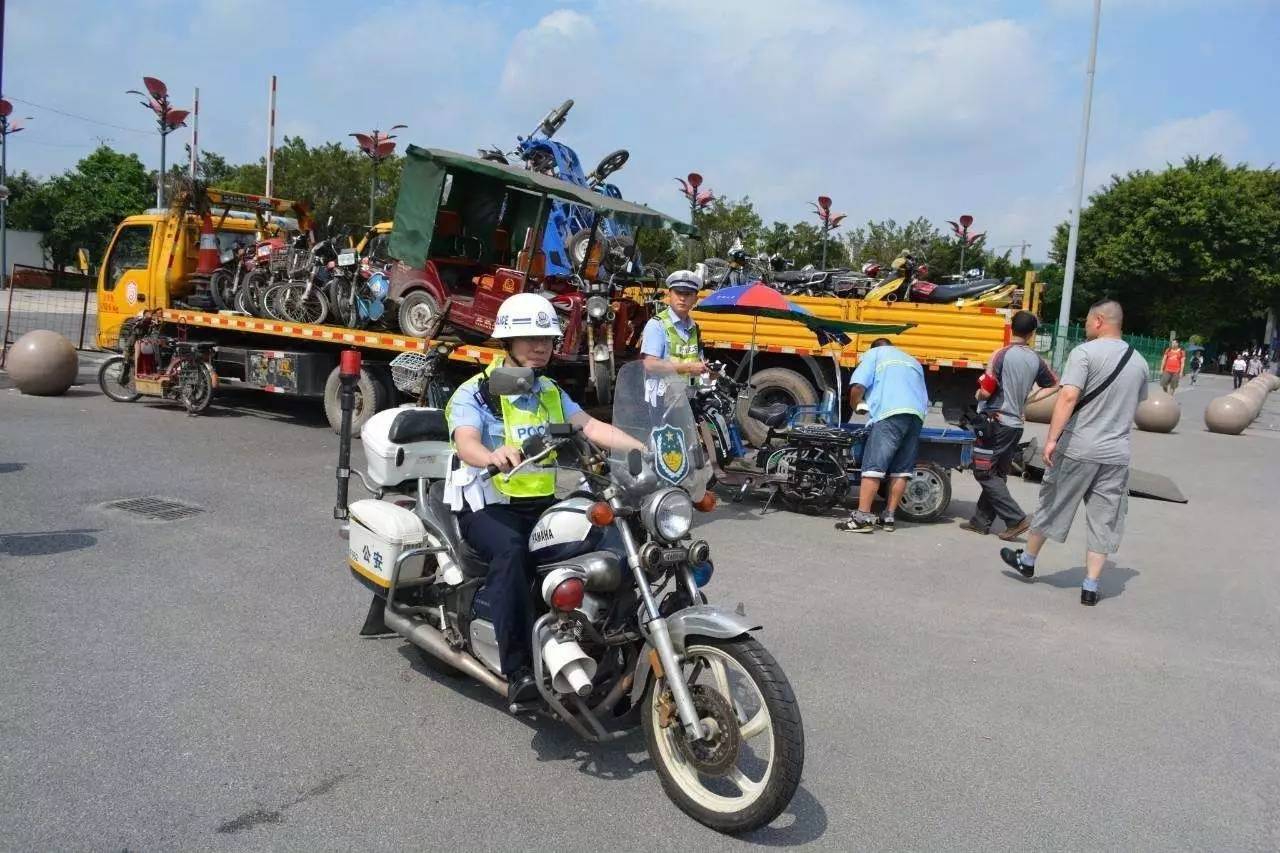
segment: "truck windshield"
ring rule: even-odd
[[[151,224],[125,225],[120,231],[114,244],[107,265],[107,274],[104,290],[112,291],[124,272],[131,269],[145,269],[148,265],[153,229]]]

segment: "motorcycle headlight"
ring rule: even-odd
[[[609,304],[608,300],[601,296],[591,296],[586,303],[587,312],[590,318],[597,321],[602,320],[609,314]]]
[[[672,488],[653,494],[642,508],[642,519],[647,529],[652,533],[667,542],[675,542],[688,535],[692,523],[694,506],[690,497],[682,490]]]

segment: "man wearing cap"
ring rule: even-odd
[[[641,349],[647,370],[652,373],[674,373],[688,376],[691,383],[707,370],[703,358],[699,328],[691,316],[703,283],[699,274],[688,270],[676,270],[666,280],[668,291],[668,307],[660,311],[644,327]]]

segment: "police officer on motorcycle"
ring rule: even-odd
[[[669,291],[668,307],[660,311],[646,323],[643,333],[641,349],[649,373],[674,373],[688,376],[691,383],[708,369],[703,360],[699,327],[691,316],[703,283],[698,273],[687,270],[676,270],[666,280]]]
[[[538,378],[532,392],[517,396],[490,395],[488,380],[498,361],[457,387],[444,411],[457,461],[446,482],[445,500],[458,515],[462,536],[489,567],[483,591],[490,605],[503,672],[509,683],[508,703],[519,704],[534,700],[538,694],[530,668],[533,615],[530,592],[533,573],[528,551],[528,537],[541,515],[554,500],[556,477],[554,469],[533,466],[507,476],[522,460],[521,445],[528,436],[546,432],[549,423],[570,423],[582,429],[586,437],[600,447],[625,449],[642,446],[622,432],[586,414],[553,380],[543,374],[561,331],[555,309],[547,299],[534,293],[519,293],[504,300],[497,314],[493,337],[503,342],[510,364],[534,369]],[[483,476],[489,464],[504,472],[491,478]]]

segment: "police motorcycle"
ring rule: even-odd
[[[600,451],[570,424],[554,424],[524,440],[523,460],[508,476],[540,466],[576,476],[571,493],[545,511],[527,542],[538,568],[530,590],[538,613],[532,629],[533,668],[539,699],[531,706],[511,706],[512,713],[534,711],[559,719],[588,741],[613,742],[639,726],[666,795],[684,812],[706,826],[732,835],[767,825],[787,807],[798,785],[804,760],[804,736],[798,703],[780,666],[754,637],[758,622],[709,603],[704,590],[715,572],[710,545],[692,534],[695,510],[710,511],[716,500],[706,489],[711,466],[700,444],[684,381],[647,373],[642,362],[631,362],[619,370],[612,424],[645,446],[645,450]],[[444,413],[437,408],[409,407],[379,413],[361,432],[370,464],[364,484],[380,497],[392,494],[395,501],[368,499],[350,503],[347,560],[354,578],[375,593],[364,634],[393,632],[421,649],[433,667],[464,674],[507,697],[484,587],[487,567],[468,547],[444,498],[444,478],[452,462]],[[500,367],[490,372],[489,393],[502,396],[526,393],[537,380],[528,368]],[[345,501],[340,458],[339,499]],[[482,476],[498,476],[492,466]]]

